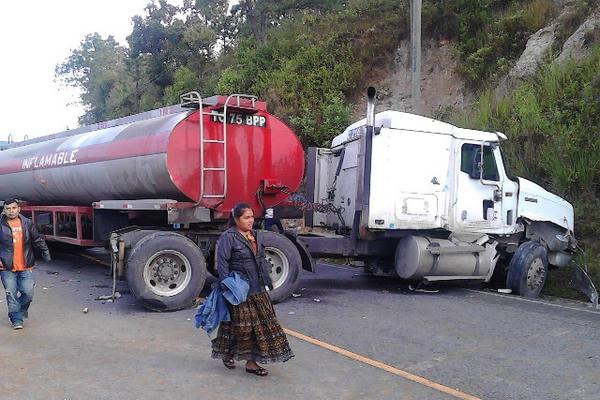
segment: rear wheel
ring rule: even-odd
[[[538,242],[530,241],[520,245],[510,262],[507,278],[507,286],[516,294],[526,297],[538,297],[546,281],[548,273],[547,249]]]
[[[206,277],[206,264],[203,254],[193,241],[179,234],[172,232],[156,232],[142,238],[133,248],[127,260],[127,280],[132,293],[146,308],[157,311],[167,311],[181,309],[190,306],[203,288]]]
[[[290,297],[293,292],[299,284],[300,272],[302,265],[302,260],[297,248],[289,239],[282,235],[269,231],[261,231],[260,236],[260,241],[265,247],[265,258],[271,265],[271,271],[270,276],[273,283],[273,290],[269,293],[273,302],[280,302]]]

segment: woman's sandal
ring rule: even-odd
[[[246,372],[252,374],[259,376],[267,376],[269,371],[264,368],[260,367],[254,369],[246,368]]]
[[[235,363],[233,359],[234,358],[224,358],[222,361],[224,365],[227,369],[235,369],[236,367]]]

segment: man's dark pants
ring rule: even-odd
[[[3,285],[6,291],[6,295],[8,310],[8,316],[12,324],[22,323],[24,318],[26,318],[30,304],[33,298],[34,286],[33,274],[31,270],[27,270],[25,271],[14,272],[8,271],[0,271],[0,277]]]

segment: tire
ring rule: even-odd
[[[548,275],[548,265],[547,252],[546,248],[539,243],[531,240],[520,245],[510,262],[507,277],[507,287],[511,289],[513,293],[526,297],[533,298],[538,297],[544,286]]]
[[[141,302],[144,307],[154,311],[169,311],[182,309],[191,306],[194,300],[200,293],[205,283],[207,272],[205,259],[201,251],[196,244],[186,237],[174,232],[159,232],[149,234],[136,243],[131,251],[127,260],[127,280],[132,294]]]
[[[266,259],[271,263],[271,277],[274,289],[268,293],[274,303],[282,302],[290,297],[299,284],[300,272],[302,268],[302,262],[300,254],[295,245],[287,238],[280,234],[269,231],[260,231],[259,236],[259,243],[265,246]]]

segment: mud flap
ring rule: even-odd
[[[584,268],[572,261],[571,265],[572,273],[571,280],[569,286],[581,293],[589,298],[592,303],[594,308],[598,309],[599,305],[598,292],[589,276]]]

